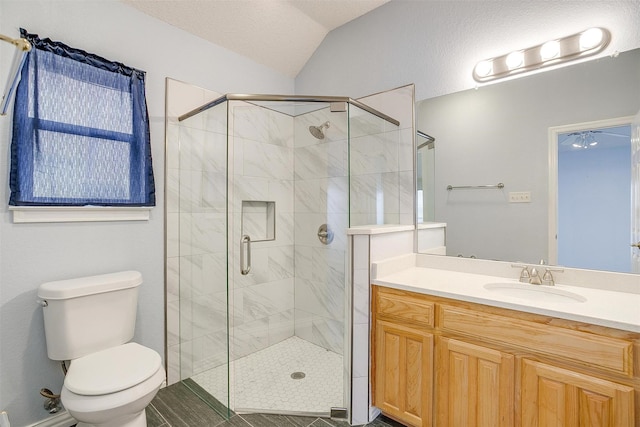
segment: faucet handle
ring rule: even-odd
[[[541,283],[542,285],[553,286],[555,285],[554,279],[550,269],[547,268],[542,278]]]
[[[527,265],[517,264],[510,265],[514,268],[522,268],[519,279],[520,282],[525,283],[529,283],[530,279],[531,276]]]
[[[555,285],[555,281],[552,272],[557,272],[559,273],[564,272],[564,268],[546,268],[544,274],[542,278],[542,284],[544,285],[553,286]]]

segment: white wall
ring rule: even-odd
[[[471,75],[473,67],[480,60],[538,44],[545,41],[579,32],[593,26],[604,26],[612,32],[612,41],[602,56],[618,51],[623,52],[640,46],[640,2],[624,0],[572,1],[553,2],[537,0],[470,1],[394,0],[351,22],[330,32],[296,78],[296,93],[340,94],[358,97],[411,83],[416,84],[416,99],[420,100],[475,87]]]
[[[63,378],[57,363],[47,360],[41,310],[36,304],[36,290],[39,284],[46,281],[127,269],[141,270],[145,280],[140,293],[136,340],[164,354],[164,98],[165,78],[170,77],[222,92],[263,93],[293,93],[293,80],[224,49],[187,34],[116,1],[1,0],[0,33],[17,38],[20,28],[143,70],[147,72],[147,100],[151,123],[152,152],[158,204],[152,211],[150,221],[131,223],[13,224],[6,203],[3,209],[0,231],[0,409],[8,411],[12,425],[26,425],[48,417],[38,390],[45,386],[56,392],[60,390]],[[8,201],[9,152],[12,116],[0,117],[0,168],[2,201]],[[0,80],[4,86],[8,69],[7,47],[1,47]]]

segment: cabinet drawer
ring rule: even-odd
[[[434,323],[434,310],[435,304],[407,295],[389,293],[382,291],[378,291],[377,298],[377,313],[398,319],[406,320],[412,322],[416,322],[424,325],[433,327]]]
[[[543,324],[445,305],[439,305],[442,330],[473,335],[483,339],[491,340],[528,349],[553,356],[558,356],[632,376],[633,372],[632,355],[633,347],[632,342],[621,339],[606,337],[594,334]]]

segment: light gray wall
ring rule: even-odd
[[[43,386],[59,393],[63,378],[58,363],[47,360],[41,310],[35,303],[37,286],[46,281],[130,269],[140,270],[145,280],[140,292],[136,340],[164,354],[164,100],[165,77],[170,77],[222,92],[261,93],[293,93],[293,80],[265,67],[147,16],[117,1],[1,0],[0,33],[17,38],[20,26],[32,32],[134,67],[147,71],[147,100],[151,123],[152,154],[158,202],[148,222],[44,224],[13,224],[6,204],[9,194],[9,153],[11,129],[11,114],[0,118],[0,160],[1,194],[4,201],[0,229],[0,410],[8,410],[12,425],[24,426],[47,417],[39,391]],[[2,42],[1,85],[5,82],[11,56],[10,45]]]
[[[478,61],[579,32],[593,26],[604,26],[612,32],[612,42],[601,56],[617,51],[623,52],[640,46],[640,2],[629,0],[566,1],[516,0],[503,1],[417,0],[393,0],[365,15],[330,32],[296,78],[296,93],[340,94],[358,97],[411,83],[416,84],[416,101],[476,87],[470,73]]]

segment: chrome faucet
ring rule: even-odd
[[[541,285],[542,281],[537,269],[534,266],[531,270],[530,274],[529,283],[535,285]]]
[[[555,286],[555,281],[552,272],[563,272],[564,270],[560,268],[551,268],[545,267],[545,273],[541,276],[537,268],[532,265],[530,270],[528,265],[512,264],[512,267],[517,268],[522,268],[519,279],[520,282],[534,285],[538,285]]]

